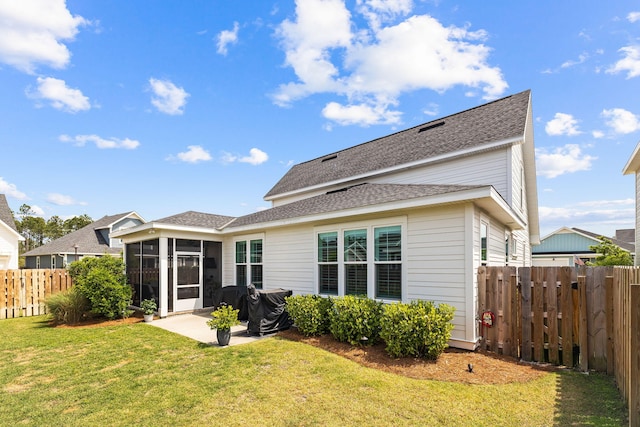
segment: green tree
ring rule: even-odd
[[[65,234],[64,222],[59,216],[55,215],[50,217],[46,224],[45,235],[48,240],[53,240],[57,239],[61,237]]]
[[[41,217],[35,216],[36,212],[28,205],[24,204],[19,207],[18,215],[21,219],[16,221],[16,225],[20,234],[26,239],[22,244],[24,251],[27,251],[35,248],[43,244],[45,240],[46,221]]]
[[[64,226],[65,234],[72,233],[70,232],[76,231],[92,223],[93,222],[92,218],[85,214],[79,216],[75,216],[64,221]]]
[[[628,266],[633,265],[633,260],[631,254],[627,251],[616,245],[609,239],[601,235],[598,239],[602,242],[597,245],[589,246],[589,249],[595,252],[599,255],[594,262],[589,262],[588,265],[597,266],[615,266],[626,265]]]

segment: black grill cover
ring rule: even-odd
[[[260,335],[272,333],[288,329],[292,326],[293,322],[286,309],[285,297],[292,295],[292,291],[281,289],[257,290],[252,283],[247,288],[248,322],[247,333],[250,335]]]
[[[230,305],[235,309],[239,309],[238,319],[242,321],[247,321],[249,317],[247,303],[247,286],[226,286],[216,290],[215,291],[213,297],[213,304],[214,308],[218,308],[222,304]]]

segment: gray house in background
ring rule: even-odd
[[[13,215],[8,205],[6,198],[4,194],[0,194],[0,270],[13,269],[18,269],[19,249],[19,242],[25,240],[18,232],[15,223]]]
[[[78,230],[30,251],[25,253],[25,267],[29,269],[47,268],[45,269],[65,268],[67,264],[87,256],[93,257],[107,255],[122,256],[123,247],[121,241],[110,236],[114,232],[137,226],[145,223],[144,219],[133,211],[116,215],[106,216]]]

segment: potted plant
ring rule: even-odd
[[[231,327],[240,324],[238,317],[239,310],[234,308],[230,305],[223,304],[211,313],[212,318],[206,322],[211,329],[217,329],[217,338],[219,346],[228,346],[231,335]]]
[[[141,302],[141,304],[140,308],[142,309],[143,313],[144,321],[146,322],[150,322],[153,320],[154,314],[157,309],[157,305],[154,299],[146,299]]]

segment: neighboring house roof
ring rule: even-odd
[[[608,237],[601,234],[594,233],[576,228],[572,228],[579,232],[592,237],[596,239],[599,242],[596,245],[600,243],[600,237],[604,237],[612,241],[612,243],[627,251],[634,252],[635,250],[635,244],[620,240],[614,237]]]
[[[640,141],[636,146],[634,150],[627,163],[623,169],[623,174],[625,175],[635,173],[640,170]]]
[[[307,216],[358,208],[414,199],[455,193],[467,190],[490,188],[490,186],[456,185],[424,185],[402,184],[362,184],[304,199],[237,218],[227,226],[233,228],[276,221],[288,220]]]
[[[13,215],[4,194],[0,194],[0,222],[3,223],[17,234],[18,232]]]
[[[152,221],[152,223],[169,224],[187,226],[212,228],[217,229],[221,228],[235,218],[235,217],[197,212],[193,211],[189,211],[182,213]]]
[[[65,253],[70,254],[75,254],[77,244],[77,252],[80,254],[118,254],[123,248],[111,248],[108,241],[105,240],[99,230],[111,227],[115,223],[123,219],[132,215],[136,215],[134,211],[121,214],[106,216],[78,230],[63,236],[46,244],[25,253],[24,256],[36,256]]]
[[[264,197],[268,200],[287,193],[292,193],[331,182],[342,182],[355,178],[371,175],[413,163],[432,161],[455,155],[464,155],[476,150],[495,148],[497,142],[499,146],[524,138],[531,91],[527,90],[483,105],[355,146],[293,166]]]
[[[577,228],[563,227],[546,236],[541,240],[541,244],[533,247],[532,251],[533,255],[554,254],[577,254],[596,253],[589,247],[599,245],[602,234],[595,233]],[[613,238],[606,237],[616,245],[625,250],[633,252],[636,245]]]
[[[635,229],[618,229],[620,230],[616,230],[616,234],[614,238],[620,241],[633,244],[635,245]]]

